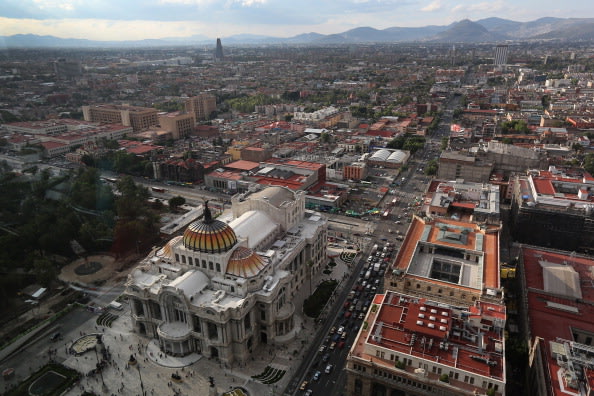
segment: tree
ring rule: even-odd
[[[57,274],[57,270],[53,264],[49,259],[42,257],[34,259],[33,267],[36,277],[37,282],[45,287],[49,287],[55,278]]]
[[[425,170],[425,174],[429,176],[436,175],[438,170],[438,162],[435,160],[430,160],[427,164]]]
[[[179,206],[184,205],[186,202],[185,198],[184,198],[180,196],[177,196],[170,198],[168,202],[171,211],[175,211],[177,210]]]
[[[573,151],[577,154],[581,152],[584,148],[581,144],[577,143],[575,143],[571,146]]]

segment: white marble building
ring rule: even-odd
[[[305,193],[282,187],[269,187],[259,191],[236,195],[232,200],[232,213],[214,219],[206,204],[203,218],[189,225],[182,236],[173,237],[164,247],[152,251],[129,276],[125,292],[130,301],[133,326],[135,331],[157,339],[163,352],[175,355],[184,355],[196,352],[208,357],[217,358],[226,363],[245,362],[258,345],[281,343],[295,337],[294,316],[301,310],[292,303],[292,297],[310,275],[317,272],[326,263],[327,220],[317,212],[305,210]]]

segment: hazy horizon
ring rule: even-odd
[[[280,0],[141,0],[89,2],[81,0],[5,0],[0,12],[0,35],[32,34],[105,41],[154,39],[200,35],[210,38],[247,34],[281,37],[290,37],[304,33],[334,34],[358,27],[368,26],[379,29],[397,26],[402,27],[418,27],[430,25],[445,25],[465,19],[476,20],[492,17],[497,17],[522,22],[530,21],[545,17],[574,18],[586,18],[594,16],[594,4],[581,0],[572,2],[569,8],[560,8],[561,3],[550,1],[522,0],[515,3],[503,0],[476,2],[465,0],[331,0],[325,1],[303,0],[299,2]]]

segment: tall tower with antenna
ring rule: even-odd
[[[224,57],[222,44],[220,38],[217,38],[215,51],[214,56],[215,61],[222,61]]]

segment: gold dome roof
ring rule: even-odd
[[[262,257],[252,250],[246,247],[240,246],[234,251],[229,260],[227,267],[227,274],[233,275],[245,278],[248,278],[257,275],[266,265]]]
[[[184,246],[188,249],[205,253],[222,253],[230,250],[237,242],[237,238],[235,233],[231,227],[222,221],[212,219],[207,200],[205,204],[203,220],[191,223],[185,231],[183,235],[183,240]]]

